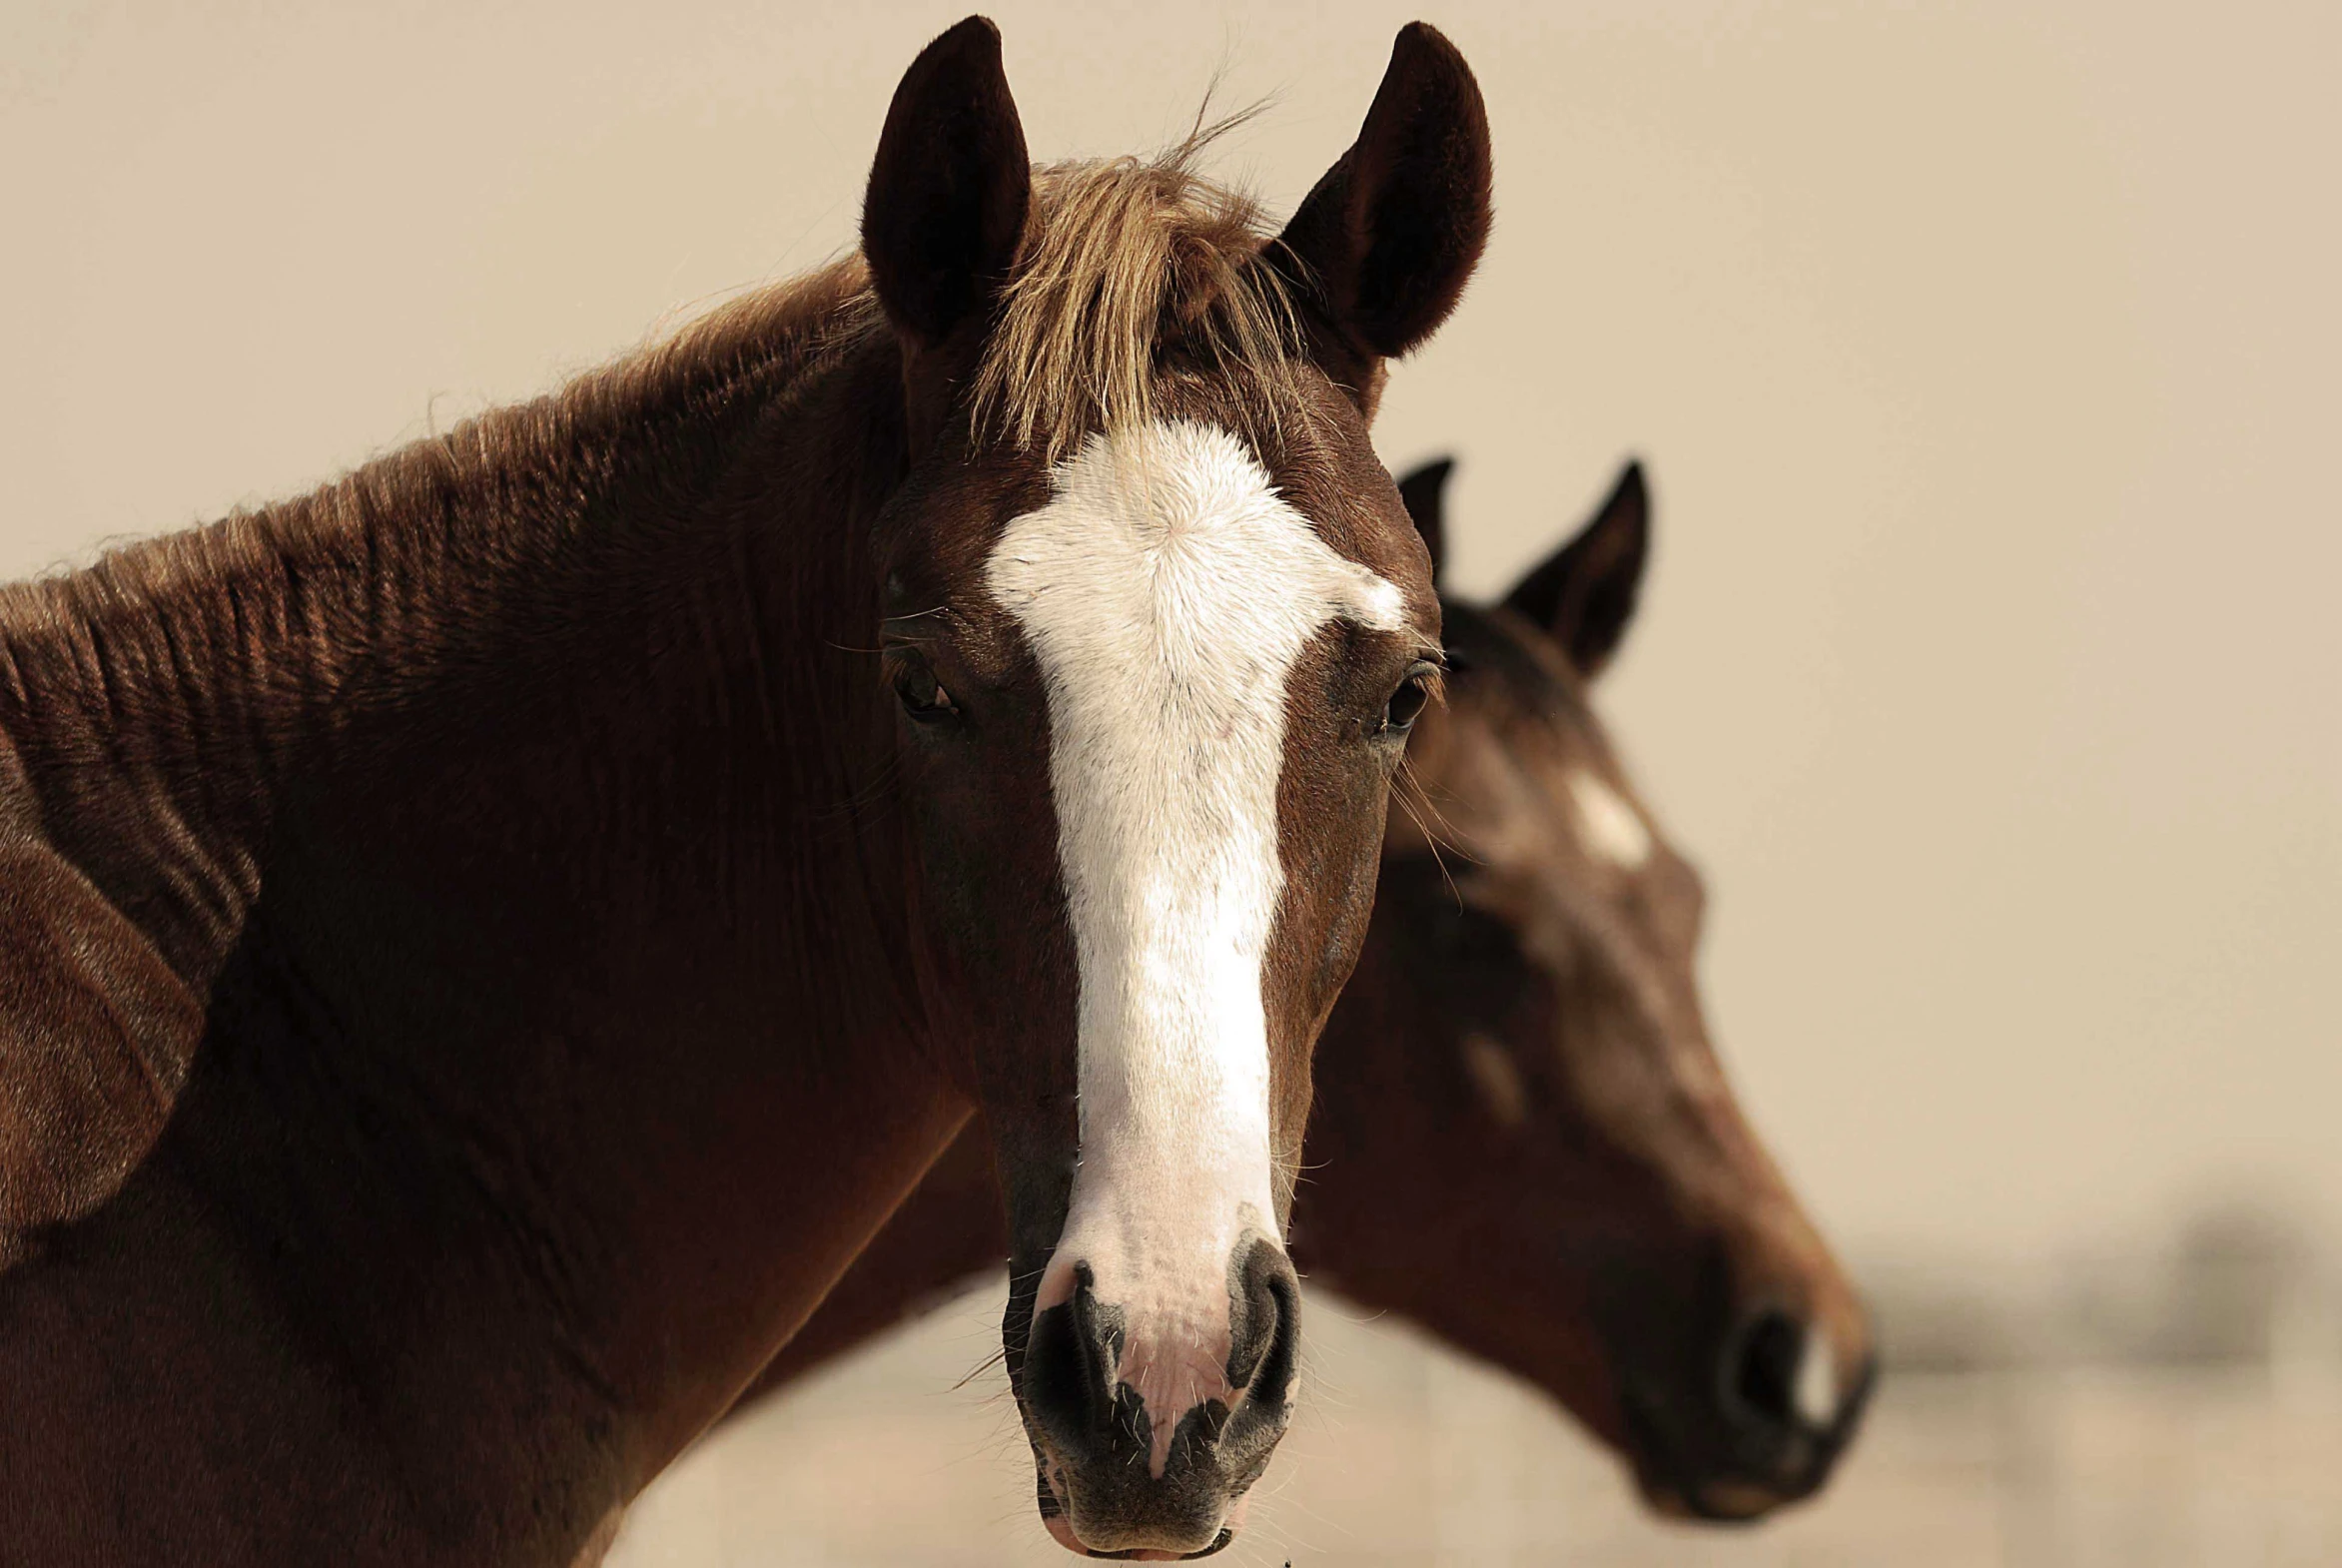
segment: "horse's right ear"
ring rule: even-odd
[[[1434,585],[1438,585],[1444,565],[1444,490],[1454,465],[1453,457],[1442,456],[1423,463],[1398,479],[1397,484],[1403,503],[1429,553]]]
[[[1382,83],[1354,144],[1309,193],[1283,232],[1263,253],[1332,333],[1328,369],[1370,413],[1379,387],[1381,361],[1405,354],[1427,339],[1454,308],[1485,247],[1491,220],[1492,163],[1485,107],[1471,72],[1452,43],[1419,21],[1400,31]]]
[[[1649,497],[1640,463],[1630,461],[1596,514],[1568,543],[1521,579],[1504,600],[1504,606],[1550,632],[1581,676],[1591,680],[1605,667],[1620,644],[1635,611],[1648,554],[1650,531]]]
[[[980,340],[1021,248],[1031,200],[1031,169],[1019,116],[1003,71],[1000,32],[990,20],[973,15],[928,44],[906,73],[889,108],[869,182],[862,220],[862,240],[876,295],[906,348],[907,374],[916,385],[919,362],[946,348]]]

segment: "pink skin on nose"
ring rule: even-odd
[[[1171,1442],[1177,1424],[1187,1411],[1211,1398],[1232,1404],[1224,1367],[1230,1347],[1230,1329],[1223,1313],[1215,1332],[1198,1324],[1181,1325],[1170,1333],[1162,1322],[1150,1325],[1154,1331],[1146,1334],[1129,1331],[1116,1377],[1137,1391],[1151,1421],[1150,1475],[1160,1479],[1165,1472]]]

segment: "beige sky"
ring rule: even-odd
[[[1392,463],[1458,451],[1457,579],[1491,589],[1550,545],[1632,450],[1650,460],[1661,508],[1658,564],[1609,706],[1652,797],[1716,885],[1708,970],[1718,1032],[1747,1097],[1826,1221],[1855,1245],[2019,1255],[2151,1230],[2195,1194],[2259,1190],[2342,1207],[2342,614],[2335,442],[2342,420],[2341,10],[2328,5],[1761,5],[1592,0],[1429,9],[1481,72],[1497,134],[1499,225],[1487,268],[1454,325],[1397,380],[1378,438]],[[0,22],[0,572],[20,573],[308,485],[391,443],[554,382],[724,291],[806,267],[847,243],[887,95],[918,45],[960,13],[932,6],[532,4],[9,6]],[[1408,6],[1112,3],[996,5],[1030,141],[1040,157],[1129,151],[1175,135],[1223,59],[1225,103],[1280,95],[1222,162],[1287,208],[1348,140]]]

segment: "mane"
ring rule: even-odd
[[[543,500],[555,514],[609,475],[620,450],[669,451],[694,428],[747,409],[757,393],[785,388],[811,367],[883,326],[860,257],[852,256],[741,298],[542,396],[493,408],[374,458],[303,494],[238,510],[209,524],[109,548],[88,566],[0,585],[0,634],[58,635],[86,642],[90,622],[119,624],[164,599],[230,594],[288,579],[302,562],[366,557],[386,573],[410,581],[469,532],[497,553],[526,552],[532,530],[549,544],[560,531],[515,528],[514,509]],[[372,525],[399,519],[419,526],[364,539]]]
[[[1156,156],[1068,162],[1036,168],[1026,250],[1009,282],[969,394],[973,427],[1056,461],[1094,431],[1123,429],[1153,417],[1168,353],[1176,352],[1190,367],[1265,391],[1285,384],[1299,356],[1299,320],[1282,274],[1257,262],[1273,231],[1255,197],[1201,177],[1195,167],[1204,151],[1254,113],[1247,110],[1197,127],[1178,143]],[[704,382],[712,372],[750,374],[788,344],[797,364],[884,327],[864,260],[857,253],[795,280],[747,295],[657,344],[574,383],[561,399],[632,402],[675,382]]]
[[[1297,354],[1298,320],[1280,274],[1257,263],[1270,232],[1253,197],[1201,178],[1192,167],[1203,150],[1246,117],[1237,116],[1197,130],[1159,157],[1061,164],[1037,171],[1028,249],[1010,283],[972,392],[975,426],[1056,461],[1092,432],[1141,425],[1153,416],[1167,351],[1174,351],[1204,373],[1264,391],[1285,385]]]
[[[1154,157],[1065,162],[1036,168],[1027,247],[1006,289],[969,395],[973,427],[1056,461],[1093,432],[1123,429],[1152,419],[1169,351],[1201,372],[1265,392],[1285,385],[1298,358],[1301,331],[1283,275],[1257,262],[1273,231],[1254,196],[1201,177],[1195,166],[1207,148],[1251,117],[1246,111],[1197,127],[1178,143]],[[563,403],[670,401],[673,386],[752,377],[780,356],[794,368],[885,328],[866,265],[857,253],[797,279],[743,297],[656,344],[580,380],[558,396]]]
[[[1036,168],[1027,249],[1008,285],[969,395],[975,428],[1056,460],[1094,431],[1123,429],[1153,417],[1168,350],[1204,372],[1267,389],[1284,384],[1298,356],[1299,321],[1282,275],[1257,261],[1273,231],[1255,197],[1201,177],[1194,167],[1206,149],[1250,117],[1249,111],[1205,124],[1156,157],[1067,162]],[[787,282],[754,291],[617,362],[582,377],[547,401],[555,414],[641,419],[654,408],[698,400],[750,382],[769,387],[885,328],[866,264],[857,252]],[[538,408],[531,403],[481,416],[491,427]]]
[[[513,549],[508,512],[514,502],[578,495],[606,475],[621,447],[652,453],[758,398],[785,394],[811,370],[887,331],[865,262],[857,252],[729,303],[541,397],[492,409],[371,460],[303,495],[237,512],[206,526],[112,548],[88,568],[0,586],[0,631],[51,630],[79,643],[90,620],[118,622],[161,597],[286,576],[290,560],[348,555],[369,524],[403,517],[435,524],[407,547],[428,554],[447,547],[465,520]],[[1257,261],[1271,232],[1255,199],[1196,174],[1198,156],[1246,115],[1198,127],[1165,153],[1037,168],[1027,250],[1008,286],[969,395],[974,429],[1057,461],[1094,432],[1129,428],[1154,418],[1163,383],[1182,370],[1232,384],[1271,428],[1298,356],[1298,321],[1282,275]]]

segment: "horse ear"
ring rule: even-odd
[[[1362,363],[1334,370],[1352,372],[1362,406],[1371,407],[1380,361],[1407,353],[1424,341],[1452,311],[1483,251],[1490,227],[1492,166],[1485,109],[1475,81],[1459,52],[1436,30],[1417,21],[1400,31],[1383,80],[1355,143],[1315,186],[1266,255],[1333,331],[1337,347]]]
[[[1003,70],[999,29],[988,19],[973,15],[932,41],[907,70],[890,106],[867,188],[861,238],[877,295],[892,325],[914,351],[937,349],[967,326],[987,320],[1021,248],[1031,199],[1031,170],[1020,120]]]
[[[148,1155],[168,1121],[198,1049],[205,1010],[142,932],[58,852],[0,822],[0,950],[8,953],[8,976],[0,991],[0,1271],[24,1254],[32,1233],[79,1218],[112,1197]]]
[[[1635,610],[1650,543],[1650,506],[1640,462],[1630,461],[1594,517],[1562,548],[1523,577],[1504,600],[1504,606],[1550,631],[1581,675],[1589,679],[1600,673],[1620,644]]]
[[[1438,582],[1444,567],[1444,490],[1454,464],[1453,457],[1442,456],[1423,463],[1398,479],[1397,484],[1404,505],[1430,555],[1434,585]]]

